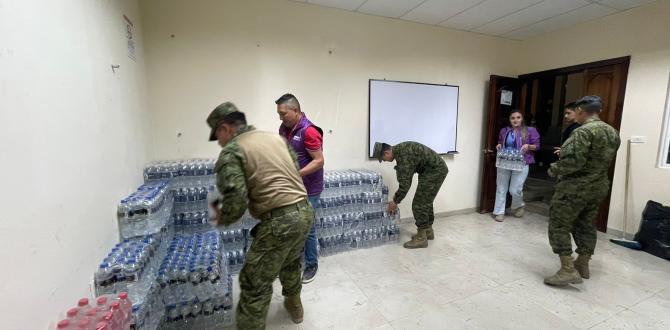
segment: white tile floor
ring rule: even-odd
[[[607,235],[600,235],[596,252],[591,264],[591,278],[582,284],[563,288],[547,287],[542,282],[543,277],[557,271],[559,259],[551,252],[547,237],[547,217],[528,213],[523,219],[507,217],[504,223],[495,223],[489,215],[469,214],[437,219],[434,226],[436,238],[427,249],[406,250],[399,244],[352,252],[321,258],[319,272],[315,281],[304,286],[302,297],[305,308],[304,324],[294,326],[282,306],[281,288],[277,280],[267,322],[268,329],[670,329],[670,263],[643,252],[629,250],[609,243]],[[403,224],[402,242],[407,240],[414,230],[413,224]]]

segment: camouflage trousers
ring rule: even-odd
[[[602,201],[608,193],[609,181],[589,185],[565,181],[558,183],[550,205],[550,215],[548,232],[549,240],[553,252],[561,256],[568,256],[572,254],[572,247],[571,234],[577,246],[576,253],[582,255],[592,255],[595,249],[597,238],[596,230],[593,222],[598,213],[599,208]]]
[[[314,219],[314,210],[306,200],[296,204],[275,209],[259,217],[260,223],[252,230],[253,242],[246,256],[245,263],[239,275],[240,297],[236,313],[236,321],[238,329],[264,329],[269,306],[273,292],[273,282],[278,276],[283,288],[282,293],[285,297],[299,295],[301,291],[301,268],[300,263],[306,238]]]
[[[412,210],[414,217],[416,226],[421,229],[427,228],[432,226],[435,217],[433,207],[434,200],[448,173],[446,165],[444,168],[436,169],[419,174],[418,180],[418,184],[415,195],[412,202]]]

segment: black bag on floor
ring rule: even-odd
[[[649,253],[662,258],[670,260],[670,207],[653,201],[648,201],[643,212],[638,232],[635,236],[634,240],[640,242],[643,250]]]

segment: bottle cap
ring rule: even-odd
[[[66,319],[62,320],[57,323],[57,329],[63,329],[67,328],[70,324],[70,321]]]
[[[103,305],[107,303],[107,298],[106,296],[102,296],[97,298],[97,304],[99,305]]]
[[[107,330],[108,328],[108,323],[104,321],[98,323],[95,328],[97,330]]]
[[[78,324],[80,328],[88,328],[89,324],[91,323],[91,319],[89,317],[85,317],[80,320],[79,320]]]
[[[78,302],[78,306],[81,307],[89,305],[89,299],[87,298],[81,298]]]
[[[120,303],[119,301],[115,301],[111,303],[110,306],[112,309],[116,309],[120,308]]]
[[[66,313],[66,314],[68,318],[72,318],[76,316],[78,314],[79,310],[76,308],[70,308]]]
[[[118,296],[119,298],[124,300],[128,298],[128,293],[126,292],[120,292]]]

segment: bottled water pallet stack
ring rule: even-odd
[[[94,276],[96,295],[115,294],[126,290],[132,303],[132,329],[211,329],[232,324],[232,277],[227,258],[236,254],[227,252],[222,234],[208,223],[208,196],[214,189],[213,160],[203,159],[156,162],[144,168],[145,183],[118,204],[118,219],[121,242],[114,247],[100,265]],[[231,242],[231,249],[238,248]]]
[[[228,325],[232,324],[232,278],[223,255],[223,242],[221,233],[216,228],[202,233],[190,234],[178,234],[170,245],[167,256],[159,268],[157,280],[165,308],[165,316],[161,325],[160,329],[211,329],[224,324]]]
[[[324,189],[316,209],[316,217],[315,222],[321,255],[329,255],[355,249],[372,247],[397,241],[399,236],[399,213],[392,215],[385,213],[388,197],[388,188],[384,185],[380,173],[369,170],[342,170],[326,172],[324,176]]]

